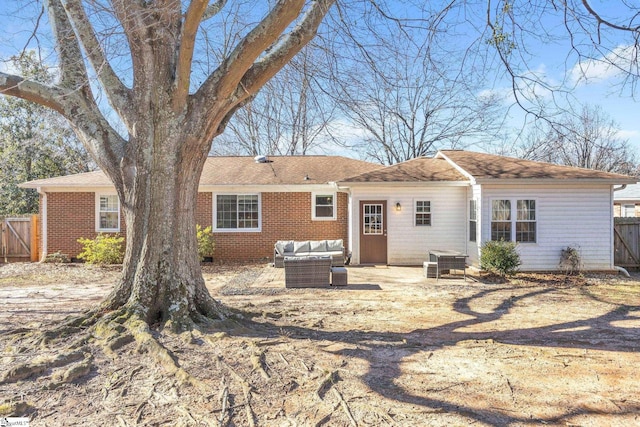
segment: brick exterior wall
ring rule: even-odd
[[[274,245],[277,240],[306,240],[343,239],[346,248],[348,245],[348,197],[346,193],[338,193],[337,202],[337,219],[333,221],[312,221],[311,217],[312,201],[312,194],[308,192],[287,193],[283,192],[261,193],[262,211],[262,231],[237,233],[231,232],[215,232],[215,248],[214,259],[219,260],[249,260],[272,259]]]
[[[77,238],[94,238],[97,234],[95,230],[95,192],[68,192],[62,193],[52,192],[47,194],[47,250],[48,254],[59,251],[74,259],[82,250],[82,246],[77,242]],[[41,205],[41,219],[44,218]]]
[[[216,246],[214,256],[215,260],[237,261],[269,259],[273,258],[273,245],[278,240],[304,240],[343,239],[346,248],[348,245],[348,194],[338,192],[337,203],[337,219],[333,221],[311,221],[312,197],[311,192],[272,192],[261,194],[262,212],[262,232],[214,232]],[[74,259],[82,251],[81,245],[76,240],[81,237],[94,238],[97,234],[95,227],[95,192],[79,192],[57,193],[47,193],[47,253],[61,251]],[[204,228],[213,224],[213,193],[199,193],[197,202],[196,215],[196,222]],[[124,216],[121,214],[121,234],[125,233]]]

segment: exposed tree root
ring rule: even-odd
[[[334,387],[333,386],[332,391],[336,396],[347,416],[350,421],[351,425],[357,427],[357,423],[351,412],[350,408],[348,404],[342,395],[337,389],[338,388]]]
[[[82,347],[82,348],[70,351],[53,356],[37,358],[31,361],[17,366],[7,371],[0,380],[0,384],[17,382],[35,375],[39,375],[50,369],[66,366],[71,363],[85,358],[90,351],[88,347]]]
[[[316,389],[315,395],[321,400],[322,400],[328,389],[328,387],[336,382],[337,378],[337,371],[333,371],[329,372],[325,375]]]
[[[13,341],[16,345],[15,353],[24,354],[26,349],[43,348],[44,356],[39,356],[6,371],[0,378],[0,384],[17,382],[31,377],[51,375],[50,388],[56,388],[63,384],[76,381],[89,373],[93,365],[94,352],[99,349],[110,358],[115,359],[119,349],[133,342],[137,343],[136,352],[147,353],[169,374],[175,377],[180,384],[193,386],[203,391],[210,392],[206,385],[183,369],[169,351],[152,334],[148,325],[139,315],[131,310],[122,309],[106,313],[95,311],[90,311],[76,317],[67,319],[55,327],[42,331],[35,331],[23,328],[15,332],[16,337]],[[63,339],[71,340],[57,355],[50,355],[52,344]],[[195,339],[190,331],[181,335],[184,341],[194,343]]]
[[[259,372],[265,380],[269,380],[271,377],[264,367],[266,367],[265,356],[265,352],[257,348],[251,355],[250,359],[252,364],[253,368]]]
[[[252,389],[250,383],[246,380],[240,375],[228,364],[220,357],[218,357],[218,362],[228,370],[236,380],[240,383],[245,399],[245,405],[244,403],[247,419],[247,421],[250,426],[255,426],[255,416],[252,409],[251,404],[251,393]]]

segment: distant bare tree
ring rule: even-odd
[[[516,147],[512,153],[519,157],[566,165],[632,175],[636,175],[638,171],[638,160],[635,153],[627,140],[619,136],[619,126],[600,106],[584,106],[579,115],[571,115],[567,112],[562,119],[557,119],[552,123],[543,120],[526,135],[524,143]]]
[[[325,81],[319,81],[321,62],[320,55],[309,45],[271,80],[262,89],[254,98],[235,114],[227,126],[226,132],[217,139],[213,147],[213,152],[217,154],[245,154],[303,155],[308,154],[309,150],[319,146],[327,137],[330,123],[335,114],[335,107],[319,87]]]
[[[493,137],[505,114],[500,97],[496,93],[482,90],[486,84],[483,73],[476,70],[474,65],[466,61],[465,52],[456,52],[446,48],[447,36],[439,31],[446,8],[430,17],[400,20],[378,7],[378,21],[362,25],[355,19],[343,23],[344,39],[351,41],[351,49],[342,49],[334,65],[333,92],[336,102],[358,132],[357,137],[344,139],[340,142],[346,147],[358,150],[363,156],[385,164],[391,164],[426,155],[439,149],[461,147]],[[374,31],[382,26],[383,30]]]

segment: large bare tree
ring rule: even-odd
[[[223,317],[224,310],[210,295],[204,285],[196,251],[195,203],[200,175],[213,139],[222,132],[234,112],[245,103],[299,51],[313,38],[334,0],[281,0],[270,5],[257,5],[254,10],[265,12],[234,38],[215,27],[217,14],[237,14],[235,7],[225,10],[226,1],[194,0],[186,3],[178,0],[139,1],[115,1],[47,0],[46,6],[59,60],[60,78],[57,84],[47,85],[15,75],[0,73],[0,89],[3,94],[19,97],[49,107],[67,118],[92,156],[114,184],[122,204],[126,224],[127,242],[121,281],[100,309],[123,311],[149,323],[170,321],[174,329],[188,328],[194,320]],[[199,73],[200,85],[194,78],[194,54],[204,49],[198,37],[209,21],[223,39],[215,67],[205,74]],[[126,135],[119,134],[102,111],[92,81],[93,77],[126,129]],[[111,43],[117,44],[118,51],[128,52],[117,68],[107,50]]]

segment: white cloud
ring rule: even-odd
[[[635,140],[640,138],[640,131],[638,130],[619,130],[616,134],[617,137],[624,140]]]
[[[627,46],[618,46],[605,56],[599,58],[589,59],[576,63],[573,68],[569,71],[569,80],[575,84],[585,84],[591,82],[600,82],[621,76],[625,70],[629,70],[632,66],[633,58],[638,54],[636,46],[631,45]]]

